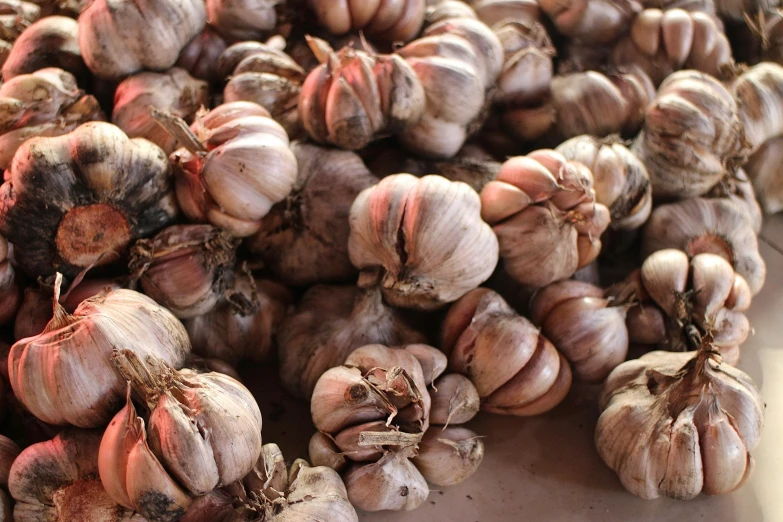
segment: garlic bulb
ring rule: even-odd
[[[64,16],[47,16],[35,22],[22,32],[15,42],[2,67],[3,80],[7,81],[14,77],[24,74],[30,74],[47,67],[57,67],[69,72],[81,80],[86,79],[88,72],[87,68],[81,56],[78,41],[78,23],[74,19]]]
[[[353,30],[361,30],[373,39],[378,40],[385,40],[395,42],[412,40],[420,31],[425,17],[425,0],[375,0],[367,2],[359,2],[344,0],[335,1],[331,0],[308,0],[308,4],[315,13],[320,24],[334,34],[341,35]]]
[[[281,381],[286,390],[299,397],[309,398],[319,377],[330,368],[338,366],[356,349],[368,343],[376,343],[394,346],[425,342],[424,335],[415,330],[400,312],[383,304],[379,289],[360,290],[352,286],[337,286],[317,285],[308,290],[300,302],[295,313],[289,315],[280,327],[277,334]]]
[[[760,233],[763,223],[763,215],[761,207],[754,193],[753,186],[744,169],[738,169],[732,176],[728,176],[723,179],[708,192],[703,196],[706,198],[721,198],[728,199],[745,212],[751,226],[755,233]]]
[[[110,360],[111,350],[116,346],[122,346],[144,356],[155,354],[174,367],[181,367],[190,351],[190,346],[185,329],[173,315],[142,294],[129,290],[114,290],[83,301],[71,315],[59,303],[60,278],[59,273],[54,294],[54,316],[41,335],[20,340],[12,346],[9,356],[9,380],[17,398],[39,419],[52,424],[70,424],[81,427],[96,427],[105,424],[115,412],[124,392],[124,382],[116,372]],[[56,351],[57,357],[52,361],[51,351]]]
[[[277,22],[276,5],[282,3],[281,0],[207,0],[206,3],[208,23],[228,41],[257,40],[265,33],[274,29]]]
[[[129,350],[115,351],[112,358],[120,373],[129,381],[131,390],[143,401],[149,413],[146,424],[137,414],[129,395],[126,406],[117,414],[107,428],[100,445],[99,462],[101,480],[110,496],[121,505],[134,508],[149,517],[149,510],[145,505],[145,495],[149,491],[172,489],[172,503],[178,511],[189,503],[188,494],[201,495],[241,479],[251,470],[261,454],[261,415],[253,396],[241,383],[222,373],[197,373],[187,370],[176,371],[159,359],[148,356],[145,361]],[[136,461],[141,458],[154,462],[147,470]]]
[[[32,445],[21,452],[11,468],[8,482],[9,490],[15,501],[13,520],[19,522],[39,522],[44,520],[54,522],[95,521],[106,522],[146,522],[141,515],[116,504],[109,496],[98,478],[98,450],[101,439],[101,431],[70,429],[62,432],[51,440]]]
[[[468,0],[475,12],[478,18],[490,27],[512,20],[515,22],[527,23],[539,20],[539,2],[536,0]]]
[[[351,261],[361,271],[360,286],[379,285],[386,301],[394,306],[427,310],[433,310],[457,299],[489,278],[497,264],[498,241],[490,228],[480,217],[480,198],[467,184],[451,182],[439,176],[426,176],[420,179],[408,174],[397,174],[386,178],[359,194],[351,209],[351,233],[348,246]]]
[[[714,17],[702,12],[689,12],[682,9],[646,9],[635,17],[630,28],[630,33],[618,42],[612,53],[612,61],[619,66],[635,65],[641,67],[657,86],[673,72],[682,69],[691,69],[701,71],[719,77],[726,68],[732,65],[732,50],[728,39]]]
[[[226,41],[211,27],[207,26],[184,47],[175,65],[188,71],[192,77],[212,83],[220,79],[218,72],[218,60],[227,47]]]
[[[233,267],[239,242],[228,233],[210,225],[174,225],[163,230],[151,239],[139,240],[131,250],[130,271],[133,290],[139,284],[144,293],[168,309],[178,318],[192,318],[209,312],[218,302],[226,288],[226,277]]]
[[[634,16],[642,9],[639,1],[632,0],[539,0],[540,7],[551,19],[558,31],[563,35],[590,45],[612,42],[623,34]]]
[[[41,13],[40,7],[34,3],[22,0],[2,0],[0,3],[0,10],[5,13],[2,23],[2,34],[0,34],[0,66],[6,61],[11,51],[15,40],[34,22],[40,17]]]
[[[739,117],[744,129],[744,137],[753,153],[765,142],[783,133],[783,66],[770,62],[763,62],[749,69],[735,80],[732,85],[732,93],[737,103]]]
[[[504,127],[516,138],[527,141],[543,138],[559,143],[565,139],[585,134],[602,137],[618,133],[634,135],[644,119],[644,111],[655,95],[653,84],[647,75],[637,67],[626,72],[610,73],[606,75],[596,71],[580,72],[558,75],[553,78],[550,85],[550,96],[531,107],[507,108],[502,115]]]
[[[12,440],[0,434],[0,486],[7,488],[9,482],[10,472],[13,463],[19,455],[22,449]]]
[[[430,422],[435,425],[463,424],[471,420],[478,412],[480,408],[480,398],[476,389],[472,382],[462,374],[451,373],[442,376],[435,380],[430,391],[432,401],[430,413]]]
[[[538,102],[548,94],[553,75],[553,59],[556,52],[544,26],[536,21],[526,23],[515,19],[498,24],[494,29],[503,47],[504,53],[504,65],[497,82],[498,91],[495,95],[495,102],[507,104],[528,104]]]
[[[758,293],[763,286],[766,274],[766,266],[759,252],[757,238],[745,211],[729,200],[697,198],[660,206],[654,210],[643,232],[642,245],[642,254],[644,258],[656,251],[668,248],[673,248],[681,250],[692,256],[702,253],[711,253],[720,255],[732,265],[737,273],[745,279],[754,295]]]
[[[241,383],[242,379],[236,369],[227,362],[217,358],[203,357],[191,352],[185,364],[185,368],[200,374],[214,372],[221,373],[232,378]]]
[[[481,409],[492,413],[523,416],[536,415],[552,409],[564,399],[571,386],[572,374],[567,360],[528,320],[520,316],[494,291],[482,288],[470,292],[451,307],[444,321],[441,347],[450,357],[450,370],[464,374],[469,377],[475,386],[481,399]]]
[[[597,202],[609,208],[611,219],[610,227],[619,230],[633,230],[643,226],[652,211],[652,189],[646,168],[630,150],[616,137],[601,140],[593,136],[583,135],[571,139],[558,146],[556,150],[568,160],[579,162],[587,167],[593,174],[593,187]]]
[[[79,17],[79,44],[85,63],[96,76],[109,79],[119,79],[144,69],[161,71],[168,69],[174,65],[182,49],[198,34],[203,30],[206,22],[206,8],[203,0],[161,0],[138,2],[127,0],[97,0],[88,4]]]
[[[484,444],[477,434],[470,430],[458,427],[449,427],[442,430],[434,429],[427,431],[418,445],[418,453],[412,460],[423,476],[427,481],[439,486],[449,486],[462,482],[475,472],[483,459],[484,451]]]
[[[284,199],[292,190],[297,174],[296,159],[290,149],[288,137],[284,129],[270,117],[269,111],[251,102],[234,102],[225,104],[196,119],[190,130],[179,120],[164,116],[163,122],[181,141],[184,147],[173,154],[171,160],[175,166],[177,199],[185,215],[192,221],[210,223],[227,231],[236,237],[248,237],[260,228],[262,219],[276,203]]]
[[[9,259],[9,243],[0,235],[0,325],[10,323],[17,315],[17,311],[20,307],[22,300],[22,291],[16,272]]]
[[[704,194],[727,174],[727,167],[736,162],[744,146],[737,104],[725,87],[717,80],[706,74],[695,71],[686,70],[673,73],[661,85],[654,101],[647,109],[642,130],[635,140],[632,150],[647,168],[656,198],[686,198]]]
[[[699,351],[686,353],[652,352],[621,365],[608,377],[601,399],[601,414],[595,432],[596,447],[604,462],[617,473],[624,487],[637,496],[649,499],[665,496],[681,499],[692,499],[702,492],[712,495],[728,493],[740,487],[749,474],[754,461],[749,453],[758,443],[764,419],[764,403],[756,386],[748,375],[722,361],[720,357],[706,342]]]
[[[531,302],[531,318],[534,324],[540,325],[542,334],[553,343],[572,364],[574,373],[577,378],[590,382],[602,382],[614,368],[625,360],[629,345],[629,334],[626,325],[626,317],[627,307],[615,305],[611,300],[604,297],[604,291],[592,284],[569,280],[552,284],[538,291]]]
[[[87,267],[105,265],[124,255],[129,244],[137,238],[147,236],[165,226],[173,220],[177,212],[173,191],[170,167],[162,150],[144,139],[130,139],[118,128],[108,123],[91,122],[81,125],[67,135],[51,138],[38,137],[29,139],[20,146],[0,190],[0,230],[15,247],[15,257],[20,267],[33,277],[52,275],[56,270],[72,277]]]
[[[376,55],[346,47],[335,53],[325,41],[312,38],[308,41],[321,64],[310,72],[303,84],[299,99],[300,116],[307,134],[317,143],[328,143],[347,150],[358,150],[369,144],[376,136],[409,131],[409,127],[420,119],[425,106],[425,92],[412,67],[398,55]]]
[[[587,265],[596,259],[601,249],[600,237],[610,223],[609,210],[603,205],[595,202],[592,174],[583,164],[568,161],[560,153],[550,150],[539,150],[528,155],[510,159],[503,164],[496,180],[489,182],[481,192],[482,216],[493,228],[500,245],[500,254],[505,270],[520,283],[540,288],[555,281],[569,278],[577,269]]]
[[[34,137],[49,137],[67,134],[83,123],[104,118],[95,98],[79,89],[73,75],[61,69],[53,68],[44,68],[29,74],[20,75],[6,81],[0,88],[0,104],[3,108],[3,114],[0,118],[0,168],[9,169],[15,153],[24,142]]]
[[[474,9],[478,6],[471,1],[467,3],[461,0],[426,0],[425,23],[435,23],[445,19],[456,18],[468,18],[479,19],[478,15]],[[491,25],[490,23],[485,21],[486,25]]]
[[[767,215],[783,211],[783,137],[777,137],[766,142],[751,156],[744,167],[752,181],[758,199]]]
[[[132,75],[119,84],[115,92],[112,122],[125,132],[131,138],[145,138],[162,148],[167,155],[183,145],[154,120],[150,112],[151,106],[181,118],[190,124],[194,119],[198,110],[208,104],[208,87],[206,82],[194,79],[183,69],[176,67],[162,73],[143,72]]]
[[[305,143],[294,143],[291,148],[297,160],[299,171],[292,193],[283,201],[274,206],[261,224],[260,230],[247,241],[250,251],[258,256],[279,280],[287,285],[302,286],[326,282],[342,282],[355,277],[357,270],[351,263],[348,253],[349,221],[350,208],[359,193],[379,181],[370,172],[359,157],[351,152],[325,148]]]
[[[220,56],[218,64],[218,74],[223,78],[228,78],[223,94],[225,102],[246,101],[256,103],[267,109],[275,120],[280,123],[292,139],[302,133],[302,123],[300,119],[298,106],[301,89],[306,76],[305,70],[287,54],[266,44],[250,41],[237,43],[231,46]]]
[[[232,284],[228,286],[224,296],[211,311],[183,322],[193,345],[193,351],[206,357],[212,357],[224,360],[231,364],[236,364],[243,360],[263,362],[268,359],[274,348],[274,339],[293,302],[293,298],[289,290],[280,284],[269,280],[234,274]]]

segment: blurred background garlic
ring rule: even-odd
[[[177,213],[170,167],[162,150],[144,139],[129,139],[118,127],[102,122],[89,122],[63,136],[50,138],[42,137],[31,138],[20,146],[6,175],[6,180],[0,189],[0,230],[15,247],[14,252],[19,267],[32,277],[48,276],[58,271],[71,278],[87,267],[106,265],[121,260],[133,240],[150,235],[173,221]]]
[[[34,3],[22,0],[3,0],[0,4],[0,10],[3,14],[0,23],[0,27],[3,31],[0,34],[0,65],[4,64],[8,57],[15,41],[20,35],[27,28],[41,16],[41,10],[39,6]]]
[[[525,22],[514,19],[497,25],[493,27],[504,49],[504,64],[498,80],[498,91],[495,95],[495,102],[511,105],[536,103],[547,96],[554,73],[553,59],[556,52],[544,26],[539,21]]]
[[[351,263],[348,253],[348,238],[350,233],[349,216],[351,206],[361,191],[377,183],[378,179],[370,173],[359,156],[351,152],[325,148],[315,145],[296,142],[291,147],[298,163],[298,176],[292,191],[285,200],[275,205],[261,223],[261,229],[246,242],[249,248],[282,283],[294,286],[304,286],[319,283],[344,282],[355,277],[358,271]]]
[[[702,493],[713,495],[729,493],[741,485],[749,475],[753,465],[750,453],[758,443],[764,419],[764,403],[756,386],[748,375],[722,361],[707,340],[697,352],[678,353],[652,352],[618,366],[606,381],[601,398],[601,414],[595,432],[596,447],[603,461],[617,473],[623,486],[635,495],[648,499],[666,496],[678,499],[691,499]]]
[[[338,35],[345,34],[352,30],[361,30],[374,40],[386,40],[392,42],[408,41],[414,38],[420,31],[424,20],[426,0],[372,0],[364,2],[357,2],[349,0],[308,0],[308,4],[316,15],[320,24],[325,27],[332,33]]]
[[[515,22],[528,22],[538,20],[540,16],[539,2],[536,0],[469,0],[468,2],[474,9],[478,18],[491,27],[512,20]]]
[[[9,243],[0,235],[0,326],[14,321],[23,299],[22,288],[15,270],[10,261],[9,256],[11,253]]]
[[[32,445],[21,452],[11,468],[8,482],[9,490],[15,501],[13,520],[20,522],[39,522],[43,520],[55,522],[89,521],[114,522],[146,522],[142,515],[118,505],[109,496],[98,478],[98,450],[101,439],[101,430],[84,430],[72,428],[64,431],[51,440]]]
[[[783,211],[783,135],[766,141],[749,159],[744,167],[752,181],[754,189],[760,203],[767,214],[772,214]]]
[[[248,237],[260,228],[262,219],[276,203],[284,199],[292,191],[297,175],[296,158],[288,147],[289,141],[285,130],[271,118],[269,112],[261,106],[248,102],[225,103],[197,119],[189,130],[181,119],[158,113],[158,120],[163,122],[167,129],[180,140],[183,147],[172,155],[171,160],[175,167],[177,199],[185,215],[194,222],[208,222],[227,231],[236,237]]]
[[[548,15],[559,32],[567,37],[577,40],[583,44],[592,45],[612,42],[620,36],[633,18],[641,9],[641,3],[635,0],[539,0],[540,9]]]
[[[561,154],[552,150],[538,150],[526,156],[511,158],[503,164],[496,180],[489,182],[481,192],[482,216],[492,227],[498,238],[504,269],[518,282],[535,287],[541,287],[553,282],[571,277],[577,269],[587,265],[597,258],[601,250],[601,235],[610,224],[610,212],[604,205],[595,202],[592,173],[581,163],[569,161]]]
[[[203,30],[206,22],[206,7],[203,0],[161,0],[138,2],[127,0],[112,2],[108,0],[97,0],[88,4],[79,17],[79,44],[85,63],[96,76],[109,79],[119,79],[144,69],[156,71],[166,70],[173,66],[183,48],[198,34]]]
[[[183,69],[175,67],[162,73],[144,72],[134,74],[120,83],[115,92],[112,122],[125,132],[131,138],[144,138],[161,147],[166,154],[170,154],[183,145],[157,122],[150,113],[151,106],[183,119],[189,124],[193,122],[199,109],[208,105],[208,87],[206,82],[193,78]]]
[[[384,304],[379,289],[361,290],[352,286],[339,286],[317,285],[308,290],[298,305],[296,311],[288,316],[281,326],[277,334],[281,382],[287,391],[299,397],[309,398],[319,377],[330,368],[341,365],[354,350],[366,344],[376,343],[391,346],[426,342],[425,336],[417,330],[401,312]]]
[[[111,361],[111,351],[118,345],[138,353],[143,357],[154,354],[175,368],[181,367],[190,351],[190,344],[184,327],[172,314],[144,295],[125,289],[114,290],[83,301],[71,315],[59,304],[60,284],[59,274],[54,293],[54,316],[41,334],[21,340],[12,346],[9,356],[9,380],[16,396],[34,415],[48,423],[60,425],[67,424],[88,428],[102,426],[111,418],[122,399],[125,387],[124,381],[117,373]],[[59,355],[52,363],[52,350]]]
[[[481,409],[491,413],[522,416],[536,415],[554,408],[565,398],[571,386],[572,374],[568,361],[539,331],[533,324],[510,308],[500,295],[489,289],[480,288],[468,293],[450,308],[442,327],[441,349],[449,356],[449,369],[467,376],[473,382],[481,399]]]
[[[194,37],[183,49],[176,63],[177,66],[184,69],[195,78],[213,83],[222,79],[218,73],[218,60],[227,47],[225,40],[210,26],[206,26],[203,31]]]
[[[207,22],[224,38],[230,42],[259,39],[268,32],[274,30],[277,22],[276,5],[282,3],[282,0],[206,0]]]
[[[47,16],[35,22],[25,29],[16,41],[2,66],[2,74],[4,81],[23,74],[30,74],[40,69],[51,67],[56,67],[64,70],[72,74],[81,82],[86,82],[89,72],[82,58],[78,42],[78,24],[76,20],[65,16]]]
[[[754,193],[754,188],[745,171],[740,167],[733,175],[725,177],[708,192],[702,197],[707,198],[727,199],[733,203],[746,214],[749,224],[756,234],[760,233],[763,223],[763,213],[759,201]]]

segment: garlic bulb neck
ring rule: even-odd
[[[125,349],[121,350],[114,349],[112,353],[112,362],[120,373],[129,383],[134,393],[138,395],[150,410],[154,409],[161,395],[175,387],[180,379],[176,372],[169,368],[158,358],[150,356],[144,361],[133,351]]]

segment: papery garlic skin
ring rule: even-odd
[[[328,29],[331,33],[339,35],[347,33],[352,30],[361,30],[373,39],[386,40],[395,42],[412,40],[420,31],[425,17],[425,0],[376,0],[368,2],[355,2],[343,0],[336,2],[329,0],[308,0],[308,4],[315,13],[320,24]]]
[[[284,199],[292,190],[297,174],[296,158],[288,147],[289,139],[284,129],[270,117],[269,111],[251,102],[234,102],[222,105],[196,120],[191,127],[193,138],[201,142],[200,148],[192,144],[172,154],[171,161],[175,164],[176,192],[180,206],[187,217],[195,222],[209,222],[229,232],[236,237],[248,237],[260,228],[261,219],[268,213],[274,204]]]
[[[553,59],[556,52],[544,26],[536,21],[526,22],[516,19],[509,21],[501,21],[493,29],[496,33],[504,49],[504,64],[498,80],[498,92],[495,96],[495,101],[504,104],[525,104],[534,103],[546,97],[548,93],[554,72]]]
[[[17,39],[2,67],[2,76],[5,81],[23,74],[30,74],[47,67],[57,67],[69,72],[75,76],[81,81],[87,78],[88,70],[82,58],[78,42],[78,23],[74,19],[64,16],[47,16],[30,25]]]
[[[384,178],[381,182],[359,194],[351,209],[351,233],[348,246],[351,261],[362,273],[368,284],[376,284],[381,288],[385,300],[395,306],[425,310],[435,309],[457,299],[489,278],[497,263],[498,241],[491,229],[480,217],[480,201],[476,192],[464,183],[451,182],[439,176],[426,176],[420,179],[408,174],[398,174]]]
[[[427,431],[419,444],[418,455],[413,458],[413,462],[428,482],[441,486],[449,486],[462,482],[475,472],[483,459],[484,451],[484,444],[478,435],[470,430],[464,428],[450,427],[442,430],[434,429]]]
[[[481,192],[482,216],[492,227],[498,238],[504,268],[516,281],[529,286],[540,287],[572,276],[577,269],[587,265],[596,259],[601,249],[601,235],[609,225],[611,219],[608,207],[595,202],[592,173],[584,165],[566,160],[564,156],[556,151],[543,149],[524,156],[512,158],[504,163],[496,179],[488,183]]]
[[[783,134],[783,100],[783,66],[770,62],[764,62],[750,68],[735,79],[731,87],[731,91],[737,102],[739,117],[744,129],[744,136],[750,148],[750,152],[754,152],[767,141]]]
[[[620,36],[636,13],[641,10],[641,4],[635,0],[623,0],[619,1],[605,0],[540,0],[539,4],[543,12],[549,16],[560,33],[570,38],[576,39],[586,44],[598,44],[611,42]]]
[[[277,22],[275,7],[282,0],[206,0],[207,18],[210,25],[228,41],[253,40],[260,39],[262,35],[274,29]]]
[[[16,502],[14,509],[14,520],[21,522],[37,522],[44,520],[55,522],[91,521],[112,522],[145,522],[145,517],[114,503],[98,479],[98,450],[102,431],[70,429],[64,431],[51,440],[32,445],[22,451],[11,468],[9,478],[9,490]]]
[[[219,80],[218,67],[218,62],[219,58],[228,46],[221,36],[211,27],[207,26],[201,33],[193,38],[185,47],[182,51],[175,65],[184,68],[192,77],[212,83]]]
[[[540,414],[553,408],[564,399],[571,386],[572,372],[566,359],[530,322],[513,311],[499,295],[491,290],[481,288],[472,291],[454,304],[449,311],[443,324],[441,347],[449,356],[451,370],[465,375],[471,379],[481,399],[481,409],[488,412],[509,415],[527,416]]]
[[[704,195],[705,198],[717,198],[726,199],[730,201],[745,212],[751,227],[757,234],[761,232],[763,221],[763,214],[761,206],[754,192],[754,188],[745,170],[739,169],[731,176],[725,178]],[[753,155],[747,164],[745,164],[744,168],[751,166]],[[772,187],[770,197],[774,198],[774,189]],[[765,195],[759,192],[759,197],[763,198]]]
[[[669,352],[652,352],[617,367],[607,380],[601,398],[602,413],[598,421],[595,434],[596,447],[604,462],[617,472],[624,487],[637,496],[648,499],[667,496],[679,499],[692,499],[702,492],[712,495],[728,493],[740,487],[750,473],[753,463],[750,453],[758,444],[764,418],[764,403],[756,386],[748,375],[720,360],[720,356],[703,348],[700,352],[673,353]]]
[[[757,196],[766,214],[772,214],[783,211],[783,137],[777,137],[767,141],[751,156],[744,167],[752,181]]]
[[[430,414],[431,424],[447,426],[451,424],[462,424],[471,420],[480,410],[480,398],[476,389],[470,379],[463,375],[455,373],[449,373],[438,378],[433,384],[430,391],[432,402]]]
[[[111,3],[107,0],[99,0],[89,4],[79,16],[79,45],[86,64],[96,76],[109,79],[118,79],[143,69],[163,71],[173,66],[184,46],[204,28],[206,21],[206,8],[203,0],[159,0],[141,3],[124,0]]]
[[[539,2],[536,0],[469,0],[469,3],[475,12],[477,17],[490,27],[512,20],[515,22],[527,23],[539,20],[540,15]]]

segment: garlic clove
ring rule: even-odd
[[[128,459],[131,452],[142,435],[143,421],[137,416],[136,411],[130,399],[130,387],[129,385],[126,404],[121,411],[117,413],[106,429],[101,440],[98,456],[98,469],[101,481],[108,495],[117,503],[128,508],[134,508],[133,501],[127,493]]]
[[[687,255],[682,251],[671,249],[666,249],[650,255],[643,263],[641,273],[643,283],[650,296],[669,316],[678,320],[687,320],[684,316],[685,311],[681,309],[681,295],[685,292],[689,274],[690,264]]]
[[[730,295],[726,301],[726,307],[739,312],[747,311],[750,306],[752,298],[752,293],[745,279],[740,274],[735,274]]]
[[[663,12],[659,9],[644,9],[633,21],[631,27],[631,38],[636,46],[649,57],[653,57],[658,50],[661,36],[661,25],[663,17]]]
[[[404,350],[412,354],[417,360],[420,365],[426,385],[429,386],[447,369],[448,364],[448,360],[445,354],[436,348],[425,344],[410,344],[404,347]]]
[[[656,306],[640,304],[631,307],[627,313],[626,325],[628,330],[630,343],[649,344],[653,345],[664,342],[666,338],[666,323],[663,312]]]
[[[428,430],[419,444],[418,455],[411,460],[428,482],[441,486],[449,486],[457,484],[467,479],[477,470],[483,459],[484,451],[484,445],[479,436],[470,430],[457,427],[452,427],[441,430]]]
[[[441,347],[446,354],[450,357],[461,335],[465,332],[472,321],[477,309],[482,302],[486,303],[495,294],[492,290],[485,288],[477,288],[464,296],[450,307],[443,324],[442,329]],[[505,311],[510,312],[511,308],[501,299],[494,302],[494,306]]]
[[[319,431],[312,436],[309,443],[308,452],[311,461],[314,466],[325,466],[339,472],[346,466],[347,460],[336,445],[333,440],[323,433]]]
[[[690,53],[694,35],[694,22],[688,12],[678,9],[672,9],[664,12],[661,21],[661,27],[664,46],[668,55],[676,68],[680,68],[684,64]]]
[[[480,408],[480,397],[474,385],[465,375],[451,373],[442,376],[436,380],[430,393],[432,401],[430,412],[430,422],[435,425],[463,424],[471,420],[478,412]]]
[[[579,297],[583,297],[602,298],[604,293],[602,289],[592,284],[574,280],[567,280],[552,284],[538,290],[535,294],[530,306],[531,310],[530,318],[534,324],[540,325],[555,307],[566,301]]]
[[[719,309],[723,307],[731,292],[734,284],[734,270],[726,260],[719,256],[712,254],[698,254],[691,260],[692,272],[692,287],[695,294],[693,313],[699,318],[711,318]]]
[[[704,490],[706,494],[713,495],[729,493],[738,487],[746,477],[750,467],[750,460],[742,440],[725,413],[717,408],[710,408],[706,425],[699,434],[700,445],[711,450],[703,452]]]
[[[493,397],[487,400],[483,408],[486,411],[505,415],[528,416],[538,415],[552,409],[562,402],[568,393],[570,389],[572,381],[572,372],[566,359],[560,354],[559,371],[553,384],[544,394],[529,403],[499,408],[492,404]]]
[[[482,208],[481,218],[488,223],[493,224],[498,223],[510,217],[528,206],[533,202],[529,196],[523,191],[515,186],[501,181],[493,180],[486,184],[481,192]]]
[[[356,508],[368,511],[392,510],[399,511],[408,511],[418,508],[425,500],[430,492],[425,479],[409,459],[407,451],[393,451],[388,453],[377,462],[360,466],[355,465],[348,469],[343,476],[349,500]]]
[[[518,188],[530,197],[533,202],[540,202],[550,198],[562,189],[553,173],[559,172],[565,168],[565,164],[557,160],[560,158],[544,155],[541,150],[537,156],[535,152],[527,156],[522,156],[511,158],[503,164],[497,176],[497,181],[503,181]]]

